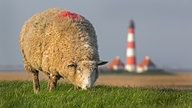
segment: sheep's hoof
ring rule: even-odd
[[[40,86],[38,81],[36,82],[35,82],[33,86],[34,92],[36,95],[40,90]]]
[[[38,88],[36,89],[34,89],[34,93],[36,94],[41,90]]]
[[[52,87],[48,90],[50,91],[54,91],[56,88],[57,87]]]
[[[74,90],[79,90],[80,88],[81,87],[75,86],[74,85]]]
[[[49,91],[54,91],[56,88],[56,84],[51,83],[49,87]]]

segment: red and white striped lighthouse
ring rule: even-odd
[[[125,70],[126,70],[130,72],[136,71],[136,63],[135,48],[135,43],[134,28],[135,28],[133,20],[130,20],[130,25],[128,29],[127,45],[126,58]]]

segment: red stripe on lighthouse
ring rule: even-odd
[[[128,33],[130,33],[134,34],[134,28],[129,28],[128,31]]]
[[[126,62],[126,63],[130,65],[134,65],[136,63],[135,58],[134,56],[130,57],[127,57]]]
[[[128,46],[126,47],[131,48],[135,48],[135,42],[128,42]]]

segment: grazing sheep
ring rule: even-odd
[[[29,19],[23,26],[20,35],[20,47],[23,57],[24,65],[26,72],[31,72],[33,76],[33,80],[34,92],[37,93],[40,89],[38,74],[40,70],[49,76],[48,89],[53,91],[56,87],[57,80],[61,78],[65,78],[75,85],[74,86],[77,90],[80,86],[83,89],[87,89],[91,88],[98,77],[98,65],[102,65],[108,62],[100,61],[98,51],[97,41],[96,34],[94,28],[90,22],[82,16],[78,14],[69,11],[56,8],[52,8],[36,14]]]

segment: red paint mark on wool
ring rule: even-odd
[[[80,15],[75,13],[73,13],[69,11],[63,11],[59,13],[59,17],[68,17],[73,19],[77,19],[80,18]]]

